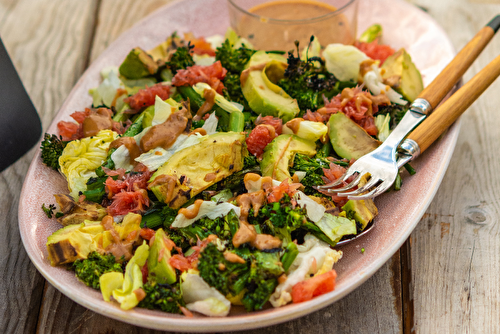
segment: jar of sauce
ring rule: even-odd
[[[253,44],[256,49],[289,51],[295,48],[294,41],[299,40],[300,50],[308,45],[311,35],[315,35],[323,46],[333,43],[354,44],[356,34],[358,0],[325,0],[321,1],[311,0],[228,0],[231,25],[236,32]]]

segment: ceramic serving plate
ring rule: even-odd
[[[117,304],[104,302],[99,291],[87,287],[75,278],[74,273],[63,268],[50,266],[45,245],[48,236],[61,227],[55,220],[48,219],[41,209],[42,203],[54,203],[53,193],[68,193],[65,180],[61,175],[42,164],[39,151],[32,162],[24,183],[19,206],[19,224],[23,243],[33,263],[50,283],[67,296],[82,305],[103,315],[136,325],[170,331],[212,332],[248,329],[267,326],[283,322],[311,313],[340,299],[359,286],[378,270],[398,249],[408,237],[428,207],[444,175],[453,151],[460,127],[456,124],[414,164],[418,174],[411,177],[405,176],[402,191],[385,194],[375,200],[380,213],[376,220],[374,229],[367,235],[339,248],[345,255],[335,267],[338,274],[336,290],[303,303],[288,305],[277,309],[269,308],[259,312],[248,313],[234,306],[230,315],[224,318],[210,318],[198,316],[191,318],[138,308],[128,311],[121,310]],[[140,22],[117,39],[88,69],[77,83],[49,128],[47,133],[57,133],[56,123],[62,120],[70,120],[70,113],[92,105],[88,90],[100,83],[100,69],[110,65],[119,65],[133,47],[139,46],[147,50],[162,42],[174,31],[181,33],[191,31],[197,36],[207,36],[218,33],[223,35],[229,23],[225,0],[191,0],[175,2],[162,8]],[[359,4],[358,33],[374,23],[382,23],[384,30],[384,42],[395,48],[405,47],[422,73],[425,85],[429,83],[453,57],[455,51],[445,33],[431,17],[419,9],[401,0],[362,0]],[[365,249],[364,255],[360,251],[361,247]]]

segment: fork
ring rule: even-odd
[[[500,57],[496,58],[465,85],[446,101],[420,126],[416,128],[443,99],[448,94],[495,34],[500,27],[500,15],[497,15],[484,27],[468,43],[445,68],[421,93],[417,99],[411,104],[410,108],[398,125],[384,142],[375,150],[365,155],[353,163],[342,177],[336,181],[319,187],[339,196],[356,200],[376,197],[384,192],[392,185],[398,174],[400,168],[406,163],[420,155],[433,142],[467,109],[496,78],[500,73]],[[353,191],[367,173],[370,177],[366,183]],[[351,177],[355,178],[345,186],[339,188],[335,188],[347,181]],[[402,144],[398,151],[398,146],[413,129],[416,129]]]

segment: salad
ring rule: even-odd
[[[92,107],[70,114],[73,120],[58,122],[59,134],[46,134],[41,146],[43,163],[63,174],[68,183],[68,194],[54,194],[56,204],[43,204],[43,210],[63,226],[47,239],[48,258],[53,266],[66,266],[83,283],[102,292],[103,300],[118,304],[125,310],[140,307],[193,316],[193,312],[209,316],[227,316],[232,305],[241,305],[248,311],[257,311],[269,304],[273,307],[302,302],[334,290],[336,275],[334,266],[342,257],[342,251],[332,249],[339,241],[359,234],[371,224],[378,212],[372,200],[355,201],[333,195],[316,187],[337,180],[354,160],[376,148],[388,135],[423,88],[420,74],[404,49],[397,51],[380,43],[382,28],[376,24],[367,30],[354,45],[331,44],[323,47],[313,36],[308,46],[288,51],[261,52],[230,29],[225,36],[199,37],[173,34],[163,43],[148,51],[135,47],[118,67],[102,69],[102,82],[89,92],[93,99]]]

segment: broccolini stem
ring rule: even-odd
[[[292,264],[299,253],[297,246],[294,242],[290,242],[287,246],[283,255],[281,259],[282,264],[285,271],[286,273]]]
[[[163,224],[163,220],[160,213],[158,212],[153,212],[153,213],[146,215],[142,217],[141,226],[142,228],[147,227],[152,229],[156,229],[162,226]]]

